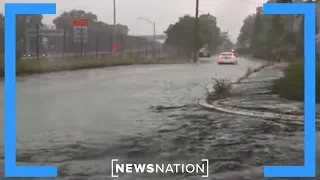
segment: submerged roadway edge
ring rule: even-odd
[[[304,122],[304,116],[302,115],[291,115],[279,113],[271,112],[266,112],[250,110],[246,110],[241,108],[227,107],[228,106],[219,105],[218,100],[214,101],[211,105],[206,100],[206,96],[204,96],[198,101],[199,105],[203,107],[208,109],[215,110],[226,113],[239,115],[246,116],[264,118],[270,119],[289,120],[296,123],[303,124]],[[238,78],[243,80],[248,78],[260,72],[260,71],[253,73],[246,77]],[[271,68],[276,66],[276,64],[272,64],[274,65],[263,67],[265,68],[259,69],[261,70],[267,68]],[[315,120],[320,123],[320,121],[319,117]],[[231,84],[237,84],[237,82],[233,83]],[[211,92],[213,91],[215,90],[211,90]]]

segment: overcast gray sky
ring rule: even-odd
[[[163,34],[169,24],[175,23],[179,17],[187,14],[194,15],[195,9],[195,0],[116,0],[117,6],[117,22],[123,24],[128,25],[130,32],[128,33],[135,35],[148,35],[154,33],[151,25],[144,21],[138,20],[138,17],[143,17],[156,22],[157,34]],[[209,13],[217,17],[219,26],[224,30],[229,30],[231,40],[235,42],[244,18],[248,15],[255,12],[257,6],[261,5],[265,0],[200,0],[200,13]],[[34,1],[26,0],[5,0],[4,2],[57,2],[57,14],[74,9],[82,9],[86,11],[91,11],[97,15],[99,20],[106,22],[110,24],[113,23],[113,0],[78,0],[74,1],[68,0],[32,0]],[[44,22],[47,24],[51,24],[56,15],[44,15]],[[3,12],[4,4],[1,2],[0,11]]]

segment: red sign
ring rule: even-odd
[[[73,22],[73,26],[88,26],[88,20],[86,19],[74,19]]]
[[[115,52],[119,49],[119,44],[117,43],[113,43],[112,46],[112,51]]]

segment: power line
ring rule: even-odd
[[[257,3],[257,2],[249,0],[239,0],[237,1],[242,1],[240,2],[251,4],[258,5],[262,6],[261,5],[264,3],[266,2]]]
[[[253,0],[237,0],[242,2],[245,3],[249,4],[260,5],[261,7],[262,4],[267,2],[268,1],[258,2],[257,2]],[[219,3],[216,7],[220,5],[222,3]]]
[[[259,3],[251,0],[237,0],[243,3],[256,5],[261,6],[262,6],[264,2]],[[216,9],[212,11],[214,11],[222,5],[222,2],[226,2],[222,0],[217,4],[215,4],[214,9]],[[199,13],[200,12],[201,13],[206,12],[200,9]]]
[[[252,0],[238,0],[238,1],[246,4],[250,4],[262,6],[264,2],[265,3],[267,2],[265,1],[261,2],[257,2]]]

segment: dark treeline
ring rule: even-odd
[[[167,38],[164,44],[172,46],[176,48],[178,54],[186,56],[190,58],[195,48],[198,50],[203,47],[207,45],[211,52],[215,52],[221,48],[221,50],[230,50],[233,45],[229,38],[228,33],[223,31],[218,27],[217,22],[217,18],[210,14],[203,14],[199,16],[199,32],[198,36],[197,45],[195,42],[194,33],[195,21],[195,17],[187,15],[179,18],[179,20],[174,24],[169,25],[169,26],[165,32],[167,34]]]
[[[251,53],[255,57],[264,59],[275,60],[294,60],[303,58],[304,40],[303,16],[295,15],[266,15],[257,12],[257,13],[248,16],[243,22],[238,39],[238,46],[241,47],[239,50],[244,53]],[[289,0],[277,0],[276,2],[280,3],[293,3]],[[315,3],[311,0],[309,0],[304,3]],[[267,2],[275,2],[271,0]]]
[[[113,38],[113,34],[114,28],[116,28],[117,34],[116,40],[120,45],[119,51],[127,49],[149,49],[152,51],[153,42],[145,38],[137,36],[132,36],[128,35],[129,29],[126,25],[117,24],[116,26],[99,21],[97,15],[81,10],[73,10],[68,12],[64,12],[53,20],[54,27],[66,36],[54,37],[47,37],[47,43],[42,42],[41,32],[38,39],[34,36],[30,37],[25,35],[27,30],[34,30],[39,28],[40,32],[45,30],[49,31],[51,28],[42,22],[43,16],[41,15],[18,15],[16,21],[16,36],[17,52],[21,54],[27,52],[26,43],[26,37],[29,37],[29,52],[35,52],[38,46],[41,52],[79,52],[80,48],[79,43],[74,43],[73,36],[73,28],[72,23],[73,19],[88,19],[88,43],[83,44],[83,48],[85,52],[104,51],[102,52],[110,51]],[[158,48],[162,47],[178,56],[185,56],[190,57],[196,47],[198,50],[206,45],[212,53],[218,50],[227,50],[232,49],[233,45],[229,38],[228,33],[221,30],[217,25],[217,18],[209,14],[204,14],[199,16],[199,31],[197,45],[194,41],[194,37],[195,17],[187,15],[179,18],[175,24],[171,24],[164,33],[168,36],[163,46],[159,43],[156,44]],[[3,52],[3,43],[4,37],[3,32],[4,24],[3,26],[4,19],[3,14],[0,14],[1,21],[0,32],[1,36],[0,37],[0,51]]]
[[[102,52],[110,51],[113,37],[112,38],[113,29],[116,28],[117,32],[116,40],[120,45],[120,50],[136,48],[145,48],[152,45],[152,42],[145,38],[137,36],[129,36],[128,33],[129,29],[126,25],[118,24],[114,28],[114,26],[98,20],[98,18],[95,14],[81,10],[71,10],[73,11],[63,13],[52,21],[56,28],[50,27],[42,22],[43,16],[41,15],[18,15],[16,18],[16,35],[17,51],[20,53],[26,53],[26,31],[31,30],[35,31],[39,26],[40,31],[56,29],[61,31],[61,33],[65,33],[65,36],[53,37],[48,36],[46,45],[45,47],[40,33],[37,44],[37,39],[35,36],[29,37],[29,48],[30,52],[35,52],[38,45],[41,51],[58,52],[78,52],[80,47],[79,43],[74,43],[73,36],[73,32],[72,19],[88,19],[88,43],[84,43],[83,46],[84,51],[90,52],[95,51],[104,51]],[[3,52],[4,48],[4,18],[3,14],[0,14],[0,51]]]

